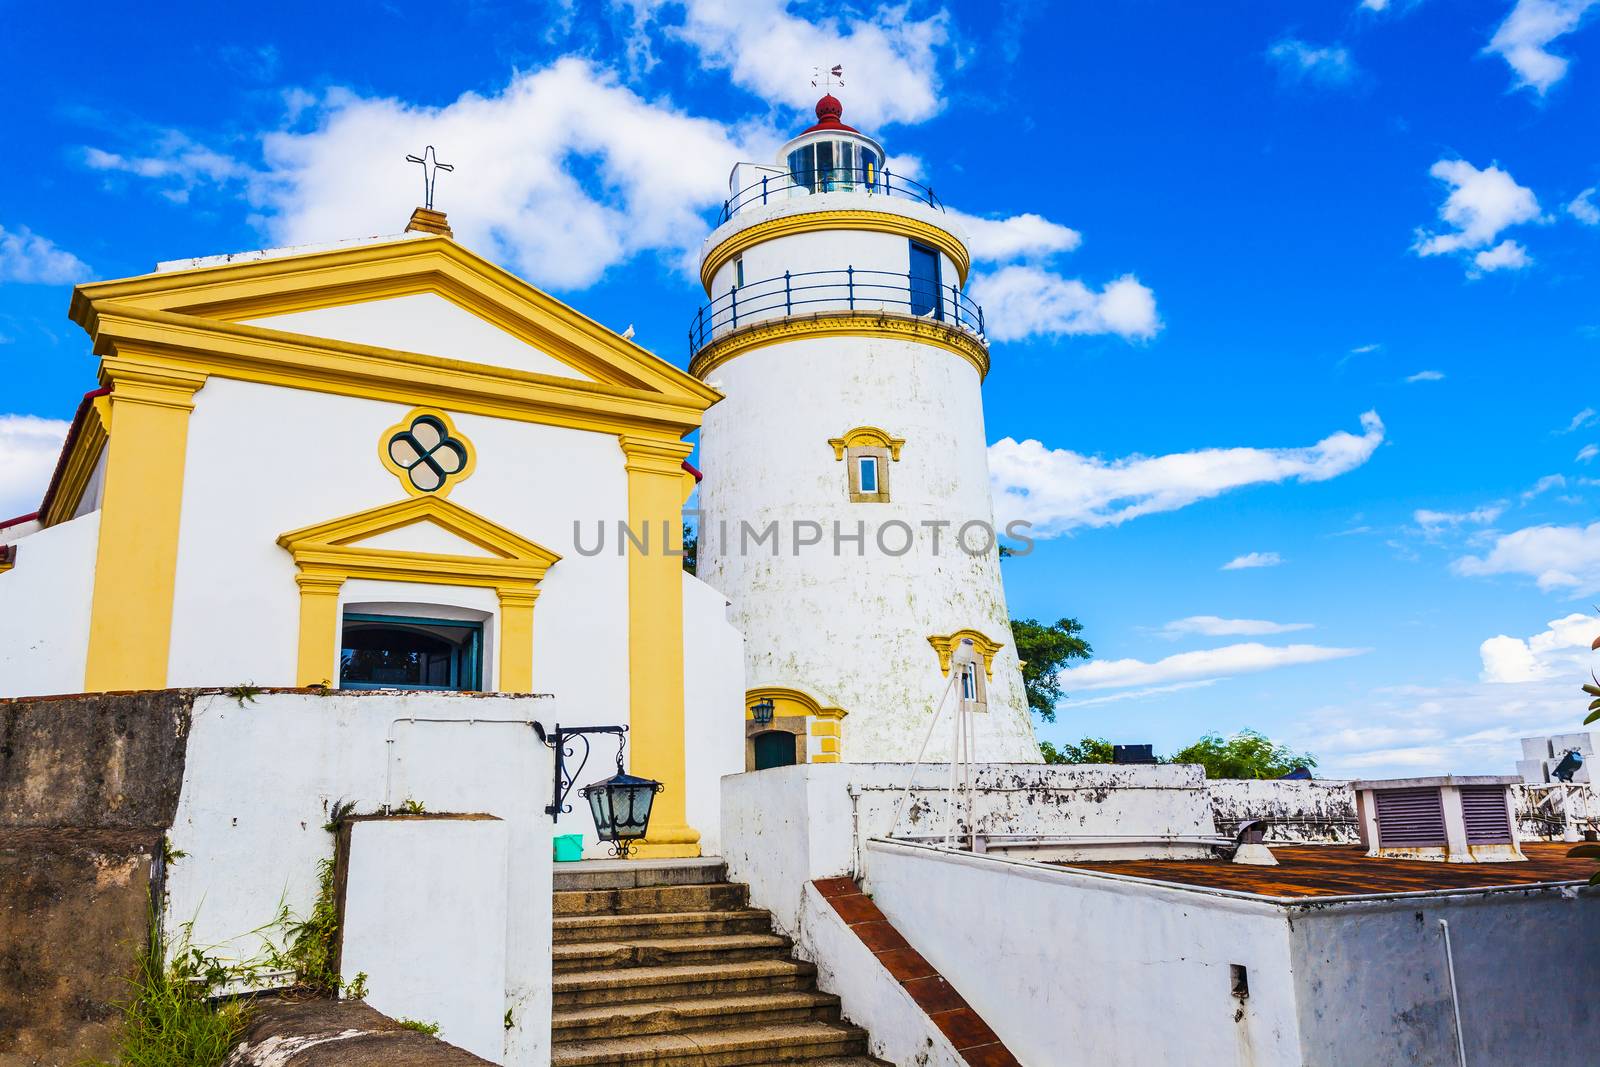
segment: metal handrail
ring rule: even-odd
[[[891,173],[887,168],[870,172],[855,168],[822,168],[801,172],[789,171],[768,175],[738,191],[725,201],[717,225],[725,223],[745,207],[812,193],[835,192],[853,192],[914,200],[943,212],[945,208],[930,186]]]
[[[903,273],[859,269],[849,266],[835,270],[795,272],[730,287],[727,292],[699,308],[688,332],[690,358],[718,337],[746,325],[829,311],[869,312],[888,311],[944,322],[985,339],[984,310],[956,286],[934,283]]]

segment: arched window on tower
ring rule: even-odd
[[[828,440],[837,460],[846,462],[846,487],[850,502],[865,503],[890,502],[889,472],[890,464],[899,460],[904,439],[893,437],[877,427],[856,427],[841,437]]]

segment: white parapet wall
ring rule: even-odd
[[[965,824],[963,801],[951,801],[947,766],[891,763],[800,764],[730,776],[722,780],[723,853],[733,880],[747,882],[758,905],[772,910],[780,928],[792,935],[801,912],[801,888],[809,880],[854,873],[860,869],[860,847],[869,837],[886,836],[905,797],[895,836],[921,840],[942,835],[953,806],[960,826]],[[1208,851],[1196,842],[1216,836],[1202,770],[1198,766],[990,764],[974,766],[974,827],[990,851],[1014,850],[1095,858],[1131,858]]]
[[[507,825],[495,817],[403,815],[353,821],[349,829],[342,917],[341,973],[346,983],[363,982],[367,1003],[390,1016],[438,1026],[438,1037],[492,1062],[504,1063],[508,846]]]
[[[1206,783],[1218,832],[1231,836],[1242,822],[1249,820],[1267,820],[1266,841],[1271,844],[1284,843],[1355,844],[1359,839],[1354,796],[1346,780],[1214,779]]]
[[[512,902],[504,924],[505,977],[498,1017],[510,1016],[502,1061],[514,1067],[542,1067],[549,1062],[551,999],[551,827],[543,809],[552,792],[553,757],[528,724],[536,716],[549,723],[556,711],[551,702],[521,697],[422,692],[239,692],[198,695],[194,701],[183,781],[169,844],[178,857],[169,867],[165,911],[167,935],[233,958],[247,958],[259,952],[261,935],[281,941],[285,931],[272,925],[285,908],[292,917],[308,917],[319,893],[319,864],[334,857],[335,837],[324,828],[336,803],[347,801],[361,814],[399,807],[408,799],[431,813],[484,813],[502,820],[508,856],[502,893]],[[479,946],[462,942],[460,956],[470,964]]]

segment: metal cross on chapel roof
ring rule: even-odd
[[[437,161],[435,150],[432,145],[428,145],[421,156],[407,154],[406,161],[422,165],[424,171],[425,189],[424,207],[429,210],[433,209],[435,186],[438,171],[453,172],[455,166]]]

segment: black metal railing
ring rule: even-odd
[[[689,353],[691,358],[713,340],[736,329],[757,323],[827,312],[889,312],[940,321],[966,331],[982,340],[985,336],[983,309],[958,288],[905,273],[858,269],[851,266],[842,269],[793,273],[734,286],[699,309],[689,329]]]
[[[886,170],[867,170],[855,168],[825,168],[769,174],[740,190],[725,201],[717,225],[726,222],[744,208],[814,193],[835,192],[852,192],[918,201],[940,211],[946,210],[930,187]]]

